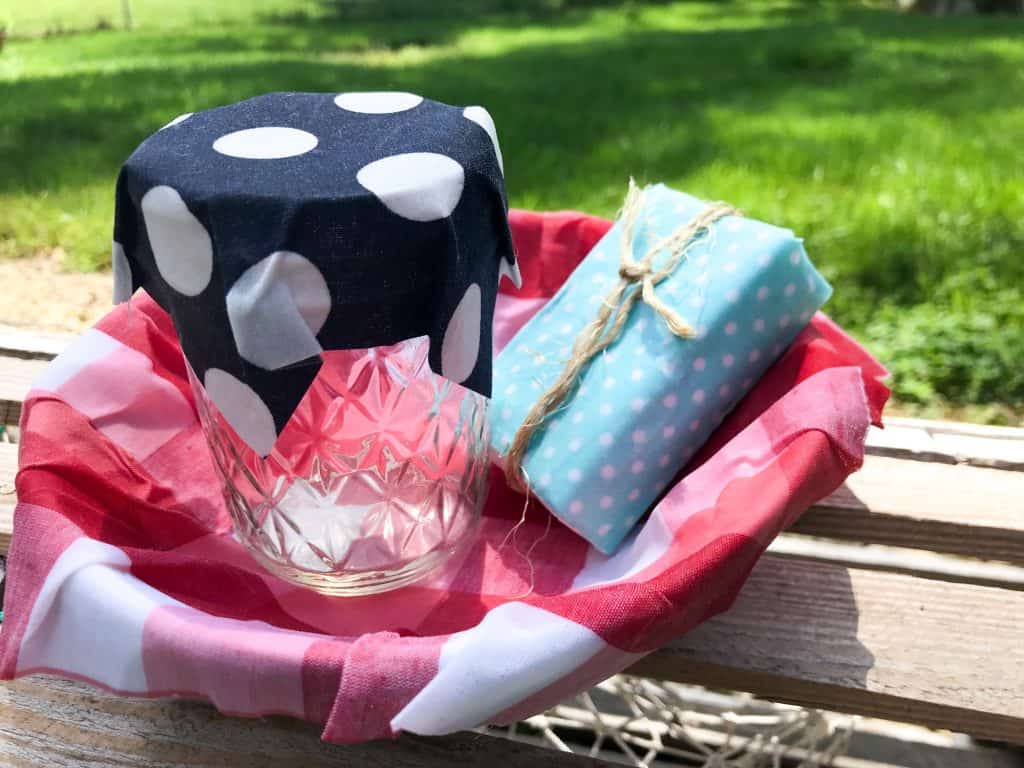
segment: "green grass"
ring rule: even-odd
[[[167,29],[209,24],[246,23],[254,14],[266,16],[301,13],[317,14],[320,6],[313,0],[191,0],[127,0],[131,25],[136,28]],[[20,37],[56,34],[110,27],[122,27],[126,22],[123,0],[45,0],[41,2],[29,2],[25,0],[8,0],[0,9],[0,25],[6,25],[12,35]]]
[[[180,16],[152,0],[135,0],[138,29],[8,42],[0,61],[0,257],[17,257],[60,245],[77,269],[107,264],[114,181],[120,163],[145,136],[178,114],[274,90],[404,89],[454,103],[487,105],[499,126],[512,205],[538,209],[575,208],[610,216],[619,204],[629,175],[733,203],[753,216],[791,227],[805,238],[808,252],[837,289],[828,310],[893,368],[901,401],[924,408],[999,403],[985,415],[1004,420],[1024,408],[1024,61],[1024,19],[986,17],[925,18],[839,4],[774,1],[688,2],[518,15],[462,15],[376,20],[367,12],[339,17],[310,2],[267,0],[266,15],[245,16],[241,2],[218,5],[219,20],[167,26]],[[15,18],[31,18],[33,4],[16,0]]]

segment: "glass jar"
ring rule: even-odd
[[[419,337],[392,346],[323,352],[323,367],[269,454],[262,458],[239,438],[212,402],[192,369],[188,369],[202,424],[208,438],[237,536],[267,569],[286,580],[332,595],[360,595],[396,588],[416,580],[446,561],[473,537],[487,489],[487,398],[437,375],[428,367],[428,337]]]

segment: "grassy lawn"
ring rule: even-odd
[[[512,205],[539,209],[575,208],[610,216],[621,200],[627,177],[664,182],[701,196],[728,200],[753,216],[791,227],[805,238],[808,251],[837,289],[828,310],[893,368],[900,400],[926,410],[982,405],[970,414],[997,421],[1019,419],[1024,402],[1024,20],[992,17],[940,19],[906,16],[844,4],[773,1],[683,2],[525,15],[453,15],[375,19],[368,12],[340,18],[309,0],[264,0],[251,15],[240,0],[217,4],[134,0],[135,29],[9,41],[0,58],[0,257],[13,258],[60,246],[74,268],[89,269],[107,264],[114,180],[120,164],[140,140],[176,115],[274,90],[408,89],[446,102],[487,105],[499,126]],[[14,0],[14,33],[39,25],[35,4]],[[78,27],[96,26],[91,4],[61,0]],[[108,1],[110,20],[117,22],[120,4]]]

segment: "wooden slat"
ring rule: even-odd
[[[14,480],[17,469],[17,445],[9,443],[0,443],[0,556],[5,555],[9,547],[13,528],[13,514],[16,498]]]
[[[836,564],[858,568],[913,575],[935,580],[997,587],[1024,591],[1024,566],[985,560],[978,560],[924,550],[902,547],[882,546],[825,539],[784,532],[771,543],[767,551],[778,556]]]
[[[15,357],[5,356],[0,359],[0,403],[3,407],[4,424],[17,424],[20,417],[20,406],[31,385],[39,376],[48,364],[48,360],[44,359]]]
[[[761,559],[730,611],[706,623],[635,665],[631,672],[652,677],[748,691],[771,699],[946,728],[982,737],[1024,744],[1024,592],[951,583],[821,563],[783,559],[768,555]]]
[[[64,349],[73,337],[66,334],[54,334],[21,329],[0,325],[0,425],[17,425],[20,419],[22,402],[31,384],[46,366],[47,362]]]
[[[380,741],[348,747],[319,742],[319,729],[311,724],[280,717],[245,719],[222,716],[207,704],[177,699],[140,700],[115,697],[82,684],[45,676],[38,676],[0,685],[0,765],[37,766],[163,768],[174,765],[251,768],[311,767],[364,765],[385,768],[428,768],[444,766],[508,766],[512,768],[612,768],[613,763],[510,741],[482,734],[466,733],[440,738],[405,736],[396,741]]]
[[[60,353],[70,342],[74,338],[74,334],[39,331],[7,325],[0,324],[0,355],[20,357],[34,357],[42,359],[49,359]]]
[[[962,465],[950,465],[868,455],[861,471],[851,475],[839,490],[807,512],[792,529],[798,533],[870,544],[879,544],[929,550],[975,558],[1024,564],[1024,473]]]
[[[872,454],[951,464],[964,464],[1018,471],[1024,470],[1024,428],[1005,427],[893,417],[886,418],[886,429],[871,428],[868,437],[867,451]]]

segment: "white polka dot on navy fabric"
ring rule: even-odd
[[[480,126],[488,135],[492,143],[499,166],[503,174],[503,159],[493,118],[485,108],[478,106],[472,106],[466,108],[463,112],[464,117]]]
[[[539,477],[538,482],[538,486],[544,488],[548,487],[550,484],[552,479],[550,473],[544,473]]]
[[[202,224],[192,213],[176,190],[168,186],[161,185],[152,188],[142,197],[140,205],[147,234],[157,268],[164,281],[177,292],[187,296],[196,296],[206,288],[212,276],[213,262],[213,247],[210,235]]]
[[[722,359],[722,365],[727,368],[733,366],[735,359],[732,354],[725,354]]]
[[[796,285],[793,283],[788,283],[785,287],[783,292],[786,297],[791,297],[795,294],[796,290]]]
[[[762,332],[765,327],[765,322],[763,318],[757,318],[753,324],[753,330],[756,332]]]
[[[737,330],[737,324],[732,321],[728,321],[724,327],[725,334],[730,336],[735,334]]]
[[[276,441],[276,432],[273,417],[268,407],[258,395],[248,385],[221,369],[211,368],[204,375],[204,385],[207,395],[230,426],[242,440],[260,456],[267,456],[271,451]]]
[[[518,262],[510,263],[507,259],[501,258],[499,264],[499,282],[502,277],[507,277],[517,289],[522,287],[522,276],[519,267]]]
[[[604,447],[612,446],[614,439],[610,433],[606,433],[602,433],[599,437],[599,444]]]
[[[600,498],[599,503],[600,508],[604,510],[608,509],[612,506],[613,502],[613,498],[609,495],[605,495]]]
[[[731,388],[729,384],[724,384],[719,387],[719,395],[724,398],[728,396],[731,392]]]
[[[705,394],[703,389],[697,389],[692,393],[691,398],[692,402],[699,405],[703,402],[705,398]]]
[[[664,407],[670,409],[675,407],[678,401],[677,397],[674,393],[670,393],[662,399],[662,403]]]
[[[243,359],[266,370],[276,370],[320,354],[323,350],[316,338],[331,311],[331,295],[326,282],[318,268],[299,253],[280,251],[271,254],[247,269],[231,288],[226,297],[228,318],[237,349]]]
[[[610,415],[613,411],[613,407],[607,403],[603,403],[599,408],[600,414],[605,416]]]
[[[663,428],[662,433],[664,439],[669,439],[673,437],[676,431],[674,426],[669,425]]]
[[[636,460],[631,463],[630,470],[633,474],[639,474],[644,471],[645,466],[644,462],[640,460]]]
[[[579,482],[582,477],[582,472],[577,468],[571,468],[567,473],[567,477],[569,481],[574,483]]]
[[[692,366],[695,371],[700,372],[705,370],[706,366],[706,360],[702,357],[697,357],[693,362]]]
[[[411,109],[422,103],[423,97],[408,92],[351,92],[339,94],[334,100],[335,104],[346,111],[376,115],[397,113]]]
[[[614,466],[607,464],[601,467],[600,473],[602,478],[606,480],[610,480],[615,477],[616,473]]]
[[[601,538],[606,537],[608,533],[610,533],[612,527],[610,524],[603,524],[597,528],[597,533]]]
[[[762,286],[757,290],[756,296],[758,301],[762,301],[766,299],[770,294],[770,289],[766,286]]]
[[[294,128],[278,126],[266,126],[235,131],[220,137],[213,144],[213,149],[222,155],[242,159],[265,160],[281,159],[301,155],[313,150],[318,144],[317,137],[306,131]]]
[[[133,280],[131,268],[122,245],[116,241],[112,241],[113,294],[113,303],[118,304],[126,302],[131,298],[133,291]]]
[[[571,439],[568,444],[568,447],[571,452],[578,452],[582,446],[582,440],[578,438]]]
[[[667,454],[663,454],[659,459],[659,466],[663,468],[668,467],[671,462],[671,457]]]
[[[759,349],[755,349],[750,352],[748,358],[749,362],[753,363],[758,361],[761,357],[761,353]]]
[[[639,413],[646,407],[647,401],[642,398],[636,398],[631,401],[630,407],[633,412]]]
[[[549,459],[553,458],[555,454],[555,449],[551,446],[547,446],[542,453],[542,454],[545,459]]]
[[[700,427],[700,420],[696,419],[690,422],[689,428],[691,432],[697,432]]]
[[[166,124],[159,130],[164,130],[170,128],[179,124],[191,117],[195,113],[187,112],[176,117]]]
[[[482,300],[480,286],[471,282],[450,318],[443,337],[441,355],[443,377],[460,384],[469,377],[476,366],[478,358],[481,333],[481,318]]]
[[[629,492],[627,497],[630,501],[634,501],[638,499],[640,494],[639,489],[635,488]]]
[[[465,183],[465,174],[461,165],[453,159],[442,154],[427,152],[418,152],[394,155],[369,163],[356,173],[358,183],[372,193],[393,213],[409,220],[424,222],[447,218],[458,205]]]
[[[799,264],[801,260],[802,254],[799,248],[795,248],[790,252],[789,259],[791,264],[795,266]]]
[[[645,431],[637,429],[633,432],[631,436],[632,442],[635,444],[644,444],[647,440],[647,436]]]
[[[584,508],[583,502],[577,499],[571,501],[568,508],[571,515],[576,515],[581,514]]]

